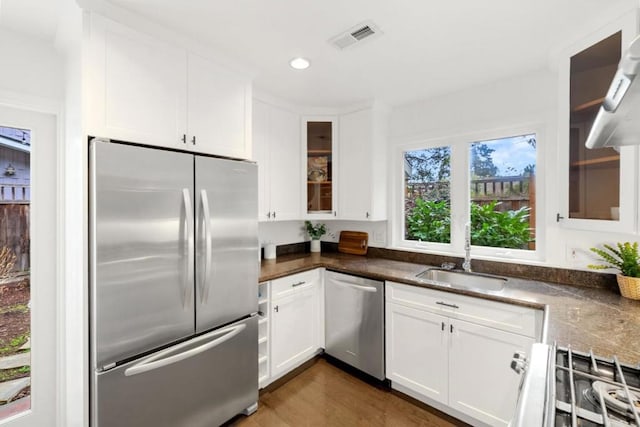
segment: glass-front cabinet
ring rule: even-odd
[[[572,56],[570,62],[569,177],[569,218],[609,220],[619,221],[620,191],[620,153],[612,148],[586,149],[585,142],[614,75],[621,57],[621,30]]]
[[[567,191],[562,196],[558,221],[571,228],[605,231],[633,231],[635,212],[634,199],[639,185],[635,182],[637,149],[633,147],[586,149],[585,142],[615,74],[621,57],[637,32],[637,19],[635,15],[611,24],[599,30],[567,50],[560,71],[561,98],[559,122],[560,130],[559,139],[561,150],[560,166]]]
[[[337,120],[333,117],[305,117],[302,122],[304,151],[303,165],[306,195],[303,199],[307,205],[305,211],[309,217],[318,218],[334,217],[337,215],[336,198],[337,169],[336,164],[336,134]]]

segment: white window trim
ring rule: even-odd
[[[570,67],[570,60],[572,56],[619,31],[622,31],[622,54],[638,32],[639,18],[637,13],[629,13],[591,33],[578,42],[568,47],[562,52],[560,66],[558,74],[558,145],[559,149],[558,164],[559,196],[558,215],[562,218],[559,222],[561,227],[569,229],[608,232],[619,232],[626,233],[637,232],[640,219],[640,207],[638,201],[640,197],[640,189],[637,185],[638,179],[638,148],[633,146],[621,147],[620,166],[620,221],[569,218],[569,152],[570,148],[568,124],[570,119],[569,105]]]
[[[545,258],[546,237],[545,166],[546,147],[545,128],[542,123],[531,123],[508,127],[484,130],[445,137],[417,141],[397,146],[392,156],[393,165],[392,170],[391,248],[459,257],[464,257],[464,228],[469,219],[470,200],[468,147],[470,143],[521,135],[536,134],[536,249],[532,251],[515,249],[486,247],[472,245],[471,250],[472,258],[479,259],[505,261],[526,261],[530,263],[543,262]],[[417,242],[404,239],[405,222],[404,213],[404,172],[402,166],[404,162],[403,152],[445,146],[451,147],[451,244],[441,243]]]

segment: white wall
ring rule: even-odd
[[[386,237],[387,221],[381,221],[377,222],[355,221],[328,220],[326,221],[313,221],[326,223],[328,232],[321,240],[329,242],[338,242],[340,232],[345,230],[352,231],[361,231],[369,233],[369,246],[378,247],[386,247]],[[310,240],[303,229],[304,221],[282,221],[280,222],[264,222],[259,224],[259,235],[261,247],[270,242],[280,246],[281,245],[301,242]]]
[[[544,158],[538,166],[539,176],[543,175],[543,182],[538,184],[538,196],[544,203],[544,221],[538,224],[538,228],[544,228],[542,237],[543,265],[584,269],[593,260],[587,248],[606,242],[638,240],[638,235],[632,233],[615,235],[611,233],[571,230],[556,222],[556,214],[559,210],[560,200],[566,196],[558,177],[560,168],[567,166],[558,162],[559,149],[558,134],[558,80],[557,74],[546,69],[541,69],[533,72],[456,93],[403,106],[393,109],[391,123],[390,152],[394,152],[395,147],[405,144],[468,134],[476,134],[503,128],[541,123],[544,133],[538,141],[538,149],[544,150]],[[398,194],[391,194],[390,204],[398,204]],[[393,216],[388,228],[393,228],[397,221]],[[399,183],[391,181],[391,188],[397,188]],[[620,179],[632,179],[624,176]]]
[[[17,34],[4,28],[0,28],[0,83],[0,91],[4,91],[18,95],[23,99],[31,97],[36,97],[52,99],[61,99],[63,94],[62,82],[63,66],[62,59],[55,50],[53,44],[36,39]]]

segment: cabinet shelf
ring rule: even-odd
[[[613,162],[621,160],[619,155],[612,155],[614,156],[609,156],[591,159],[572,162],[571,165],[572,167],[585,166],[601,164]]]
[[[258,300],[258,304],[261,305],[259,304],[264,304],[268,302],[268,298],[264,297],[266,298],[262,298]]]
[[[261,355],[261,353],[259,356],[258,363],[261,364],[267,361],[268,359],[269,358],[265,355]]]
[[[579,105],[573,108],[571,112],[580,112],[594,108],[596,108],[600,106],[604,100],[604,96],[587,102]]]
[[[307,184],[310,185],[331,185],[332,183],[332,181],[308,181]]]
[[[266,317],[261,316],[261,317],[258,322],[259,325],[263,324],[267,322],[268,322],[268,318]]]
[[[330,149],[311,149],[307,150],[307,152],[308,155],[330,155],[332,154],[332,150]]]
[[[263,337],[258,340],[258,344],[261,344],[267,342],[268,338],[266,336],[264,337]]]

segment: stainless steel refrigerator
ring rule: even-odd
[[[257,408],[258,393],[257,304],[258,259],[257,214],[257,166],[252,163],[130,145],[93,139],[90,144],[90,244],[91,418],[93,427],[217,426],[240,412],[251,413]]]

